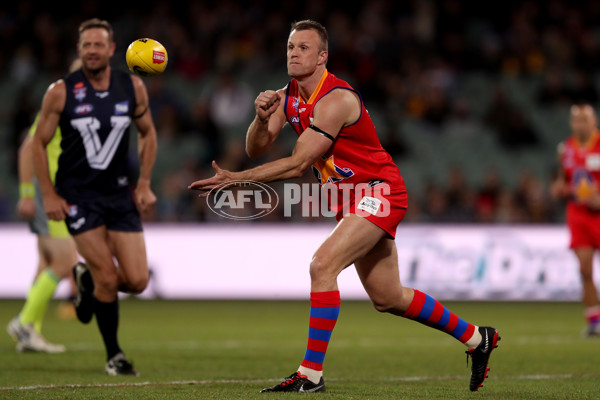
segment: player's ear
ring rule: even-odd
[[[110,47],[110,56],[112,57],[114,54],[116,47],[116,46],[115,42],[111,42]]]
[[[320,52],[319,57],[318,63],[319,65],[326,64],[326,63],[328,59],[328,51],[326,50],[324,50]]]

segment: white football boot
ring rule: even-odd
[[[19,320],[19,317],[14,317],[9,323],[7,327],[7,333],[17,341],[16,348],[17,352],[25,352],[29,351],[34,352],[40,352],[52,354],[62,353],[66,351],[66,347],[63,345],[50,343],[39,333],[35,330],[32,324],[22,325]]]

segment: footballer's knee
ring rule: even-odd
[[[375,309],[377,311],[381,313],[389,313],[392,309],[392,308],[389,303],[386,302],[372,301],[373,306]]]
[[[390,313],[396,315],[403,315],[408,308],[407,301],[404,288],[402,288],[394,294],[390,293],[386,293],[370,294],[370,298],[374,308],[379,312],[384,313]]]
[[[397,306],[389,297],[385,296],[378,297],[376,296],[370,298],[373,306],[375,310],[381,313],[393,313],[397,310]]]
[[[97,273],[93,275],[94,289],[94,293],[97,298],[102,301],[107,301],[104,299],[115,297],[118,291],[118,286],[117,275],[113,273]]]
[[[119,267],[118,272],[119,291],[120,291],[132,294],[138,294],[144,291],[148,284],[149,280],[149,271],[146,264],[128,264],[128,265]]]
[[[311,282],[316,283],[330,283],[331,281],[335,282],[337,275],[335,267],[331,261],[325,256],[320,255],[316,254],[313,258],[310,265],[310,272]]]
[[[65,263],[63,264],[53,264],[49,266],[49,269],[58,277],[62,279],[68,278],[71,276],[73,267],[74,267],[75,263],[74,263],[69,266]]]
[[[591,268],[587,268],[584,267],[580,268],[580,273],[582,281],[587,282],[593,281],[593,275],[592,270]]]
[[[134,294],[138,294],[144,291],[148,285],[149,279],[148,275],[143,275],[145,276],[140,276],[128,282],[128,292]]]

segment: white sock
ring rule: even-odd
[[[469,349],[473,349],[477,347],[481,342],[483,338],[482,337],[478,326],[474,326],[475,330],[473,335],[465,344]]]
[[[307,368],[301,365],[298,369],[298,372],[303,375],[307,376],[308,379],[312,382],[316,384],[320,382],[321,377],[323,376],[323,372]]]

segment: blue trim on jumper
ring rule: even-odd
[[[288,83],[286,90],[286,93],[284,105],[284,114],[286,118],[286,122],[287,120],[289,123],[289,118],[287,112],[287,108],[289,96],[291,80]]]

